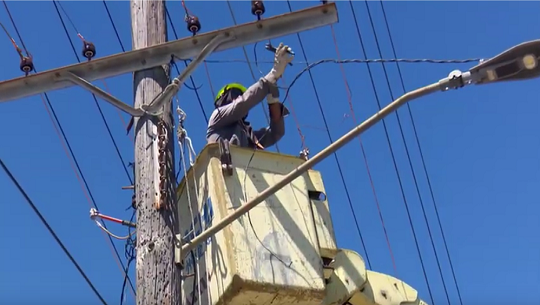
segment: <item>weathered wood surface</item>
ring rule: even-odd
[[[167,164],[169,173],[168,198],[161,210],[156,209],[156,196],[154,186],[154,174],[156,170],[154,160],[155,156],[152,147],[152,130],[158,119],[139,118],[135,120],[135,176],[136,180],[135,187],[137,202],[137,305],[159,305],[180,304],[181,297],[180,272],[174,262],[174,238],[178,227],[176,216],[176,202],[174,198],[174,134],[172,130],[172,105],[168,102],[164,107],[163,118],[167,124],[168,144],[168,160]],[[133,50],[166,42],[167,30],[165,12],[165,1],[131,0]],[[143,104],[148,104],[167,86],[169,77],[169,66],[163,66],[134,73],[134,86],[135,106],[138,107]]]

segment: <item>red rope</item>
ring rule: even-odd
[[[364,147],[362,141],[360,137],[358,137],[364,161],[371,186],[374,198],[382,226],[391,258],[393,265],[394,271],[397,277],[397,268],[394,255],[392,249],[391,245],[385,225],[384,220],[374,184],[368,162]],[[345,70],[342,63],[339,64],[343,79],[345,84],[350,111],[352,117],[355,125],[359,125],[355,115],[354,108],[352,102],[352,95],[349,88]],[[341,60],[341,58],[336,37],[335,32],[333,25],[330,25],[331,30],[336,51],[338,60]]]
[[[297,129],[298,132],[300,137],[302,148],[304,150],[307,148],[305,142],[305,137],[302,132],[301,130],[300,123],[295,111],[292,99],[291,100],[290,94],[287,98],[289,101],[288,105],[290,106],[291,113],[295,122]],[[286,83],[284,76],[282,76],[283,83]],[[281,101],[284,102],[286,101]]]

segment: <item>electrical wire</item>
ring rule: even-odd
[[[293,102],[289,95],[289,101],[290,111],[295,122],[297,130],[298,131],[301,143],[301,147],[302,153],[308,154],[308,149],[305,142],[305,137],[301,129],[300,121],[299,120],[295,110]],[[253,49],[254,63],[260,74],[263,75],[263,72],[260,70],[258,57],[257,52],[257,47],[258,43],[255,43]],[[283,76],[282,75],[281,79],[283,83],[286,83],[285,77]],[[274,64],[274,61],[270,61],[269,63]],[[278,86],[278,88],[283,89],[283,88]],[[268,42],[271,43],[271,41]],[[282,101],[285,102],[285,100]]]
[[[451,304],[446,283],[444,277],[439,257],[437,253],[433,236],[429,223],[423,200],[418,183],[416,175],[405,136],[402,126],[399,111],[395,111],[395,113],[402,141],[404,145],[406,155],[411,172],[416,191],[422,211],[423,217],[427,228],[428,234],[442,281],[443,287],[448,303]],[[364,1],[366,7],[372,30],[375,40],[379,56],[382,57],[382,53],[375,27],[369,6],[368,0]],[[388,90],[390,94],[391,100],[395,99],[385,64],[381,64],[384,73]],[[425,269],[421,253],[419,246],[418,248],[419,257],[422,264],[422,268]],[[415,231],[411,221],[411,228],[413,231],[413,235],[415,235]],[[427,274],[425,274],[427,284],[429,285]],[[432,303],[434,302],[432,295]],[[397,171],[397,164],[396,169]]]
[[[367,173],[370,183],[374,199],[383,231],[386,241],[389,252],[394,269],[397,276],[397,267],[394,255],[391,244],[385,224],[384,219],[372,176],[367,157],[364,147],[363,142],[360,136],[358,138],[361,152],[363,157]],[[348,81],[346,75],[343,63],[339,63],[341,72],[343,78],[348,100],[348,102],[354,125],[358,125],[359,124],[356,117],[352,101],[352,95]],[[337,55],[339,61],[341,57],[335,32],[333,25],[330,25],[331,32]]]
[[[3,169],[6,174],[10,179],[22,195],[43,224],[47,229],[75,267],[96,295],[100,300],[103,305],[108,305],[97,289],[69,251],[49,224],[48,222],[42,214],[15,177],[14,176],[9,169],[2,159],[0,159],[0,165]]]
[[[364,63],[364,64],[368,63],[368,60],[362,59],[346,59],[342,60],[334,59],[321,59],[321,60],[311,63],[305,65],[307,66],[298,73],[296,75],[289,84],[286,91],[284,99],[285,101],[288,97],[291,89],[296,82],[302,75],[318,65],[326,63],[343,64],[355,63],[359,64]],[[368,71],[371,71],[371,67],[370,69],[368,64]]]
[[[69,141],[66,135],[47,93],[40,94],[44,106],[60,139],[62,145],[75,174],[80,184],[84,194],[88,201],[89,205],[99,211],[99,209],[96,203],[76,157],[72,149]],[[5,0],[2,0],[3,3],[9,18],[23,47],[28,55],[28,50],[13,18]],[[111,237],[107,235],[109,241],[109,245],[114,254],[116,254],[116,261],[123,272],[124,266],[117,249]],[[130,279],[129,282],[133,291],[135,291]],[[37,73],[37,71],[34,64],[34,72]]]
[[[113,18],[111,14],[106,1],[104,0],[102,2],[105,8],[107,15],[112,26],[118,41],[123,52],[126,52],[126,50],[123,43],[121,39],[118,31]]]
[[[95,94],[91,93],[96,106],[99,112],[116,152],[122,164],[125,173],[130,183],[133,184],[133,181],[130,175],[125,162],[122,156],[119,148],[113,135],[109,125]],[[61,13],[60,12],[59,7],[61,7],[68,19],[68,20],[81,38],[80,33],[67,13],[63,8],[60,2],[56,1],[51,1],[55,7],[58,16],[67,38],[78,62],[81,62],[80,58],[76,50],[65,23]],[[113,235],[108,229],[105,223],[101,223],[100,228],[108,234],[109,238],[126,239],[119,236]],[[135,290],[126,270],[126,266],[122,263],[123,272],[125,276],[127,276],[133,292],[135,295]],[[118,253],[118,258],[121,262],[119,255]],[[132,235],[128,235],[128,239],[129,237]]]
[[[361,232],[356,213],[353,207],[352,201],[346,182],[337,153],[335,151],[333,154],[336,162],[338,171],[342,182],[344,187],[345,194],[347,198],[356,227],[365,255],[367,264],[369,268],[371,268],[371,264],[368,253],[363,236]],[[324,112],[322,105],[314,79],[310,69],[307,70],[307,71],[310,78],[313,90],[322,118],[323,122],[326,127],[326,131],[329,139],[332,144],[333,141]],[[309,66],[306,53],[302,41],[301,37],[299,33],[296,34],[298,39],[304,60],[306,61],[306,65]],[[291,5],[290,0],[287,0],[287,5],[291,13],[293,11]]]
[[[250,63],[246,48],[245,46],[241,46],[249,69],[254,83],[258,80],[257,79],[253,70],[253,68]],[[237,25],[237,21],[235,17],[234,11],[230,2],[230,0],[227,0],[227,2],[228,8],[235,26]],[[270,118],[265,107],[264,108],[264,104],[261,103],[261,108],[262,108],[268,124],[270,124]],[[275,143],[275,145],[277,152],[280,153],[280,151],[278,143]]]
[[[179,139],[178,142],[180,149],[180,158],[182,163],[182,167],[184,172],[184,176],[186,184],[186,191],[188,203],[188,207],[191,218],[191,225],[193,229],[194,233],[196,229],[195,222],[195,217],[193,211],[192,205],[193,203],[191,199],[189,180],[187,174],[187,168],[185,160],[185,156],[182,143],[179,143],[183,140]],[[200,273],[198,261],[194,254],[194,250],[191,251],[193,261],[195,277],[194,276],[192,295],[192,302],[195,298],[195,289],[197,292],[198,300],[201,300],[201,290],[199,285],[197,285],[198,280],[198,276]],[[198,188],[194,184],[194,189]],[[200,199],[196,195],[196,200]],[[191,303],[194,304],[194,302]]]
[[[108,134],[112,142],[116,152],[120,160],[125,173],[130,183],[133,184],[133,181],[130,175],[117,143],[113,135],[107,120],[95,94],[91,93],[94,101],[99,112]],[[81,62],[80,58],[76,50],[70,35],[63,18],[60,12],[59,7],[63,10],[64,14],[67,16],[68,20],[72,25],[77,34],[80,35],[80,33],[59,1],[54,0],[52,2],[55,7],[58,16],[60,20],[65,33],[67,38],[74,53],[78,62]]]
[[[434,64],[457,64],[477,62],[483,60],[480,58],[456,59],[440,59],[418,58],[417,59],[399,58],[390,59],[384,58],[380,58],[376,59],[357,59],[358,62],[366,63],[370,64],[381,63],[406,63],[415,64],[419,63]],[[243,59],[218,59],[212,60],[208,59],[203,62],[214,64],[237,63],[251,63],[255,64],[262,63],[273,64],[273,61],[265,60],[257,60],[251,61]],[[297,64],[306,64],[306,61],[293,61],[290,63]]]
[[[207,124],[208,124],[208,118],[201,99],[198,89],[195,83],[195,81],[192,75],[190,75],[189,79],[190,77],[191,84],[193,88],[192,90],[194,91],[199,105],[202,113]],[[167,19],[168,19],[172,29],[175,39],[179,40],[179,37],[177,33],[176,28],[173,22],[168,9],[166,8],[165,7],[166,15]],[[178,66],[173,61],[175,67],[178,74],[179,76],[180,72]],[[186,68],[188,66],[188,62],[187,60],[183,60]]]
[[[124,278],[120,298],[120,305],[122,305],[124,300],[125,288],[128,281],[131,286],[133,295],[135,298],[135,292],[129,276],[129,272],[131,264],[136,258],[136,246],[135,248],[136,241],[131,233],[131,229],[132,228],[128,227],[128,235],[130,238],[126,240],[125,247],[125,254],[127,262],[124,269]],[[121,39],[115,23],[107,4],[108,3],[104,0],[102,2],[106,11],[107,15],[112,27],[118,42],[123,52],[127,52]],[[133,210],[130,222],[134,222],[133,221],[136,215],[136,211],[133,206],[130,206]],[[133,164],[132,168],[133,172],[132,174],[135,180],[135,170]],[[122,116],[120,115],[124,124],[127,131],[127,125],[124,121]],[[131,136],[132,140],[134,142],[134,136]],[[106,83],[104,82],[104,83],[106,87]]]
[[[123,304],[126,285],[129,278],[128,273],[132,262],[137,258],[135,253],[136,249],[135,245],[136,241],[131,233],[131,227],[128,227],[128,234],[130,237],[125,244],[125,255],[127,262],[125,269],[125,271],[120,298],[120,305]],[[134,223],[133,222],[136,214],[136,210],[134,210],[130,219],[130,222]]]
[[[177,104],[178,122],[177,142],[180,149],[180,164],[183,171],[185,182],[185,186],[188,203],[188,208],[191,218],[191,226],[192,228],[185,238],[191,235],[194,237],[197,229],[195,225],[195,217],[193,211],[189,179],[187,175],[187,165],[185,161],[185,150],[184,152],[185,141],[188,139],[187,132],[184,128],[184,120],[186,116],[185,112],[179,108],[179,104]],[[195,304],[196,299],[197,300],[201,301],[201,295],[202,293],[200,287],[197,283],[200,272],[198,260],[194,253],[195,250],[191,250],[190,253],[193,263],[193,269],[194,275],[191,298],[191,304]],[[196,192],[195,197],[198,205],[199,195],[195,178],[193,175],[193,186]],[[189,157],[191,163],[192,160],[191,153]],[[191,147],[187,149],[189,154],[190,152]],[[200,221],[199,222],[202,231],[202,225]],[[195,294],[196,290],[198,294]],[[183,116],[180,114],[183,113]]]
[[[463,305],[463,303],[457,279],[451,258],[450,253],[444,232],[438,209],[433,190],[427,169],[426,163],[424,158],[419,139],[411,107],[408,102],[406,106],[407,107],[409,116],[411,120],[412,127],[423,168],[433,204],[439,228],[441,232],[443,243],[444,244],[449,263],[460,304]],[[391,46],[394,58],[397,58],[397,54],[386,13],[384,7],[383,1],[380,1],[380,4]],[[404,82],[403,76],[400,67],[399,62],[396,62],[396,65],[402,89],[404,93],[407,92]],[[448,299],[448,294],[445,288],[446,293]],[[442,277],[442,270],[440,270],[441,274]],[[434,250],[436,254],[435,247]],[[450,305],[449,298],[448,301]]]
[[[398,166],[388,132],[385,118],[382,122],[393,163],[402,197],[405,207],[415,243],[424,276],[432,305],[433,303],[433,297],[426,270],[415,229],[407,200]],[[366,53],[362,37],[359,27],[358,22],[352,1],[349,0],[351,10],[363,53],[365,58],[367,58],[367,53]],[[381,57],[382,55],[376,33],[372,18],[369,9],[368,1],[365,1],[366,6],[372,29],[375,36],[375,41]],[[376,92],[375,83],[369,65],[367,66],[379,110],[383,108]],[[385,75],[392,100],[394,100],[388,78],[387,72],[383,63],[382,65]],[[400,130],[403,136],[403,132],[398,117],[398,121]]]
[[[295,122],[296,126],[300,139],[302,152],[307,153],[308,153],[308,148],[306,145],[305,135],[303,133],[301,129],[301,125],[295,110],[292,99],[291,99],[289,95],[289,101],[290,101],[289,105],[290,111]],[[282,79],[285,84],[287,82],[286,81],[284,77],[282,75]],[[285,102],[285,100],[282,101]]]
[[[58,5],[68,20],[68,21],[77,34],[79,38],[84,41],[83,37],[78,30],[75,24],[63,6],[60,1],[56,1]],[[125,127],[127,127],[127,124],[124,119],[119,109],[115,108],[118,114],[120,119]],[[106,88],[107,91],[109,91],[107,84],[105,80],[101,80]],[[110,134],[110,132],[108,126],[107,127],[107,128]],[[114,140],[111,135],[110,135],[113,140],[114,143]],[[95,95],[93,99],[96,99]],[[123,162],[122,160],[122,164],[124,164]],[[134,141],[133,137],[132,140]],[[117,153],[119,153],[118,150]],[[116,147],[116,142],[115,145]]]
[[[189,76],[191,83],[194,88],[194,90],[193,90],[195,94],[206,124],[208,124],[208,117],[204,108],[201,97],[199,93],[198,89],[195,84],[195,81],[192,75]],[[165,7],[166,16],[169,21],[169,23],[171,26],[175,39],[178,39],[179,37],[177,33],[176,28],[173,22],[167,7]],[[180,174],[182,168],[183,168],[181,163],[180,160],[178,165],[179,167],[175,176],[176,176],[176,180],[178,181]],[[172,64],[175,68],[179,76],[180,72],[177,64],[172,60]],[[188,65],[188,61],[187,60],[183,60],[185,67],[189,66]],[[186,7],[186,13],[189,12]],[[210,86],[212,88],[211,83]]]

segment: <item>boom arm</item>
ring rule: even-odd
[[[325,299],[322,305],[428,305],[418,297],[417,291],[407,284],[402,281],[391,276],[373,271],[367,270],[363,258],[357,253],[353,251],[345,249],[340,249],[330,263],[325,269],[331,270],[328,274]]]

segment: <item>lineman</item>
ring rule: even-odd
[[[276,83],[284,72],[286,66],[293,60],[294,56],[288,53],[289,47],[281,43],[275,51],[274,64],[270,72],[248,88],[236,83],[232,83],[225,86],[218,92],[214,102],[216,108],[210,117],[206,135],[208,144],[225,141],[238,146],[260,149],[264,149],[277,143],[283,136],[285,132],[284,117],[288,115],[289,111],[279,100],[279,90]],[[250,109],[260,103],[266,97],[270,114],[270,126],[254,130],[246,119]]]

